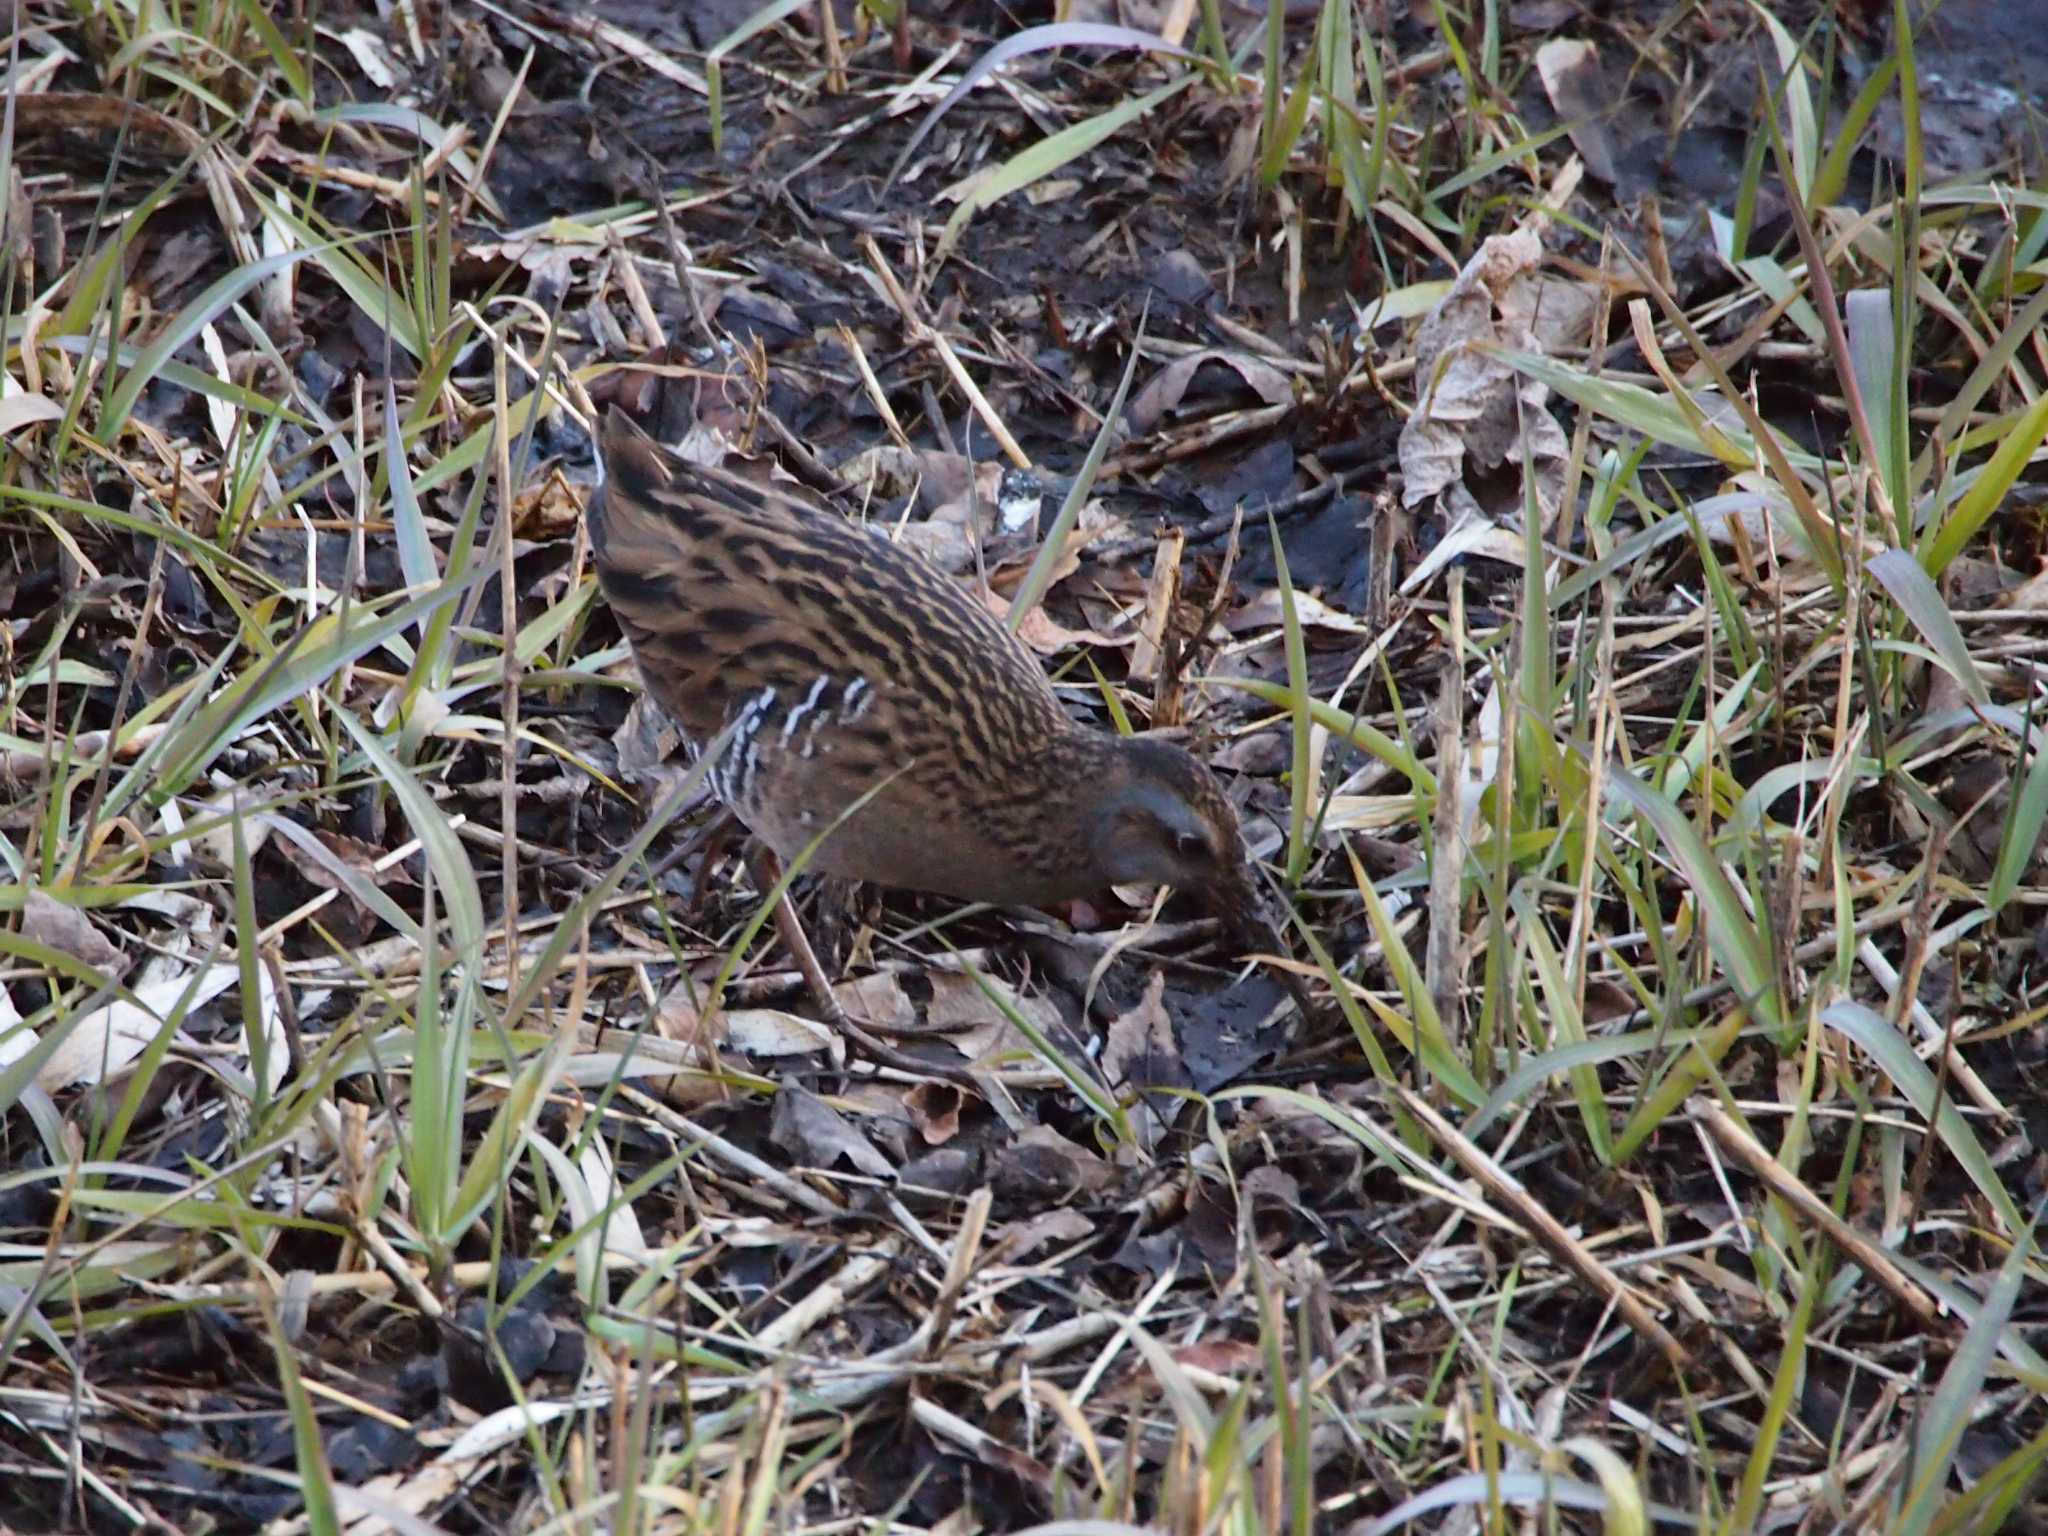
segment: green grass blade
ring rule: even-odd
[[[1926,642],[1933,655],[1969,698],[1982,705],[1990,702],[1988,689],[1980,676],[1967,643],[1953,615],[1921,563],[1904,550],[1894,548],[1882,551],[1867,562],[1867,569],[1877,579]]]
[[[1825,1008],[1820,1018],[1865,1051],[1923,1117],[1934,1116],[1934,1128],[1959,1166],[1991,1204],[2008,1233],[2019,1234],[2026,1226],[2021,1213],[1965,1118],[1937,1084],[1936,1077],[1901,1033],[1886,1019],[1861,1003],[1842,999]]]

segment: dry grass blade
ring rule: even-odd
[[[1935,1302],[1891,1261],[1887,1254],[1845,1222],[1774,1158],[1720,1104],[1701,1100],[1689,1108],[1692,1117],[1707,1127],[1724,1150],[1735,1157],[1775,1194],[1793,1206],[1800,1215],[1826,1232],[1848,1256],[1870,1273],[1925,1327],[1932,1329],[1942,1326]]]
[[[1510,1177],[1421,1097],[1404,1088],[1394,1090],[1409,1114],[1427,1129],[1432,1138],[1520,1222],[1559,1262],[1614,1303],[1634,1331],[1659,1352],[1674,1369],[1685,1370],[1691,1363],[1690,1353],[1651,1313],[1641,1298]]]

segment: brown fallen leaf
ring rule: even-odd
[[[997,1228],[991,1237],[988,1251],[991,1260],[1009,1264],[1020,1263],[1048,1244],[1078,1242],[1094,1234],[1097,1226],[1086,1215],[1070,1207],[1058,1207]]]
[[[900,977],[892,972],[877,972],[837,982],[832,989],[835,1000],[850,1019],[870,1029],[903,1030],[915,1027],[917,1020],[916,1008],[902,987]]]
[[[1279,405],[1293,398],[1292,386],[1286,374],[1270,364],[1241,351],[1215,348],[1190,353],[1167,365],[1140,390],[1126,409],[1135,434],[1149,433],[1181,406],[1204,366],[1217,365],[1235,373],[1244,386],[1264,405]]]
[[[1052,655],[1075,646],[1096,646],[1108,648],[1121,648],[1135,643],[1135,631],[1116,637],[1099,631],[1069,629],[1051,619],[1040,605],[1030,610],[1018,627],[1017,634],[1030,648],[1043,655]],[[989,604],[1000,616],[1008,614],[1008,599],[990,594]]]
[[[784,1079],[776,1094],[769,1135],[774,1144],[804,1164],[821,1169],[832,1169],[842,1158],[854,1170],[880,1179],[894,1176],[896,1169],[857,1129],[826,1102],[791,1079]]]
[[[998,1195],[1037,1208],[1103,1192],[1117,1183],[1117,1171],[1099,1156],[1063,1137],[1050,1126],[1032,1127],[994,1155],[989,1177]]]
[[[107,970],[123,959],[123,951],[103,934],[83,909],[58,899],[39,889],[30,889],[22,910],[20,930],[21,937],[71,956],[98,970]]]
[[[1487,238],[1417,330],[1416,376],[1421,382],[1420,397],[1398,440],[1405,506],[1435,502],[1453,524],[1479,518],[1517,524],[1524,496],[1518,477],[1530,477],[1543,526],[1547,529],[1559,505],[1568,447],[1564,432],[1547,407],[1549,388],[1516,370],[1494,350],[1547,351],[1530,318],[1544,307],[1533,299],[1544,248],[1538,231],[1526,227]],[[1501,478],[1494,473],[1511,465],[1519,474]],[[1479,501],[1483,489],[1492,505]]]
[[[958,1135],[964,1095],[956,1085],[926,1080],[914,1086],[904,1097],[903,1104],[919,1134],[929,1146],[943,1145]]]
[[[1022,994],[997,977],[984,977],[982,981],[956,972],[934,970],[928,977],[934,993],[924,1012],[928,1029],[944,1034],[971,1062],[988,1062],[997,1057],[1035,1058],[1036,1052],[1028,1037],[983,990],[983,982],[1008,1006],[1043,1031],[1057,1031],[1062,1023],[1057,1007],[1047,998]]]
[[[1615,152],[1606,117],[1614,92],[1604,77],[1597,47],[1589,41],[1572,38],[1550,38],[1537,49],[1536,62],[1538,73],[1553,106],[1567,125],[1568,135],[1594,177],[1612,186],[1616,178]]]

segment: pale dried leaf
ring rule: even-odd
[[[1602,73],[1598,50],[1593,43],[1580,39],[1551,37],[1538,48],[1536,56],[1537,72],[1559,117],[1569,123],[1568,134],[1592,175],[1612,185],[1616,178],[1614,147],[1606,124],[1609,90]]]
[[[1568,446],[1562,429],[1546,408],[1548,387],[1523,375],[1479,342],[1524,352],[1541,348],[1526,319],[1538,306],[1510,300],[1516,285],[1531,283],[1543,251],[1538,233],[1526,228],[1487,239],[1419,329],[1416,346],[1420,398],[1398,441],[1405,505],[1413,507],[1463,487],[1467,466],[1483,474],[1512,462],[1535,476],[1535,496],[1546,528],[1557,510]],[[1520,488],[1512,505],[1497,510],[1519,521]]]
[[[587,1186],[594,1206],[601,1209],[610,1205],[603,1222],[601,1245],[606,1252],[645,1256],[652,1252],[632,1205],[621,1198],[622,1190],[607,1144],[599,1136],[585,1139],[577,1158],[577,1166]]]
[[[914,1027],[917,1020],[916,1008],[904,991],[899,977],[894,972],[877,972],[868,975],[842,980],[832,987],[835,1000],[850,1019],[871,1029],[890,1031]]]
[[[991,1257],[1005,1263],[1020,1263],[1048,1244],[1072,1244],[1092,1236],[1096,1230],[1094,1222],[1077,1210],[1067,1207],[1058,1207],[999,1227],[992,1233],[989,1246]]]
[[[80,1083],[101,1084],[115,1079],[144,1049],[162,1028],[164,1015],[179,1003],[193,983],[194,972],[187,963],[173,956],[159,956],[149,962],[132,989],[136,1002],[120,998],[81,1018],[36,1074],[39,1086],[51,1093]],[[232,964],[216,964],[199,977],[189,1008],[196,1009],[239,982],[239,969]]]
[[[810,1054],[829,1048],[832,1032],[824,1025],[789,1012],[768,1008],[748,1008],[725,1011],[719,1016],[723,1026],[722,1044],[730,1049],[750,1056],[763,1057]]]

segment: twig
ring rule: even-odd
[[[1631,1328],[1660,1351],[1675,1369],[1688,1367],[1691,1356],[1681,1343],[1654,1317],[1641,1298],[1560,1223],[1525,1188],[1419,1095],[1399,1084],[1389,1086],[1402,1105],[1452,1158],[1498,1202],[1508,1207],[1514,1218],[1530,1231],[1555,1258],[1599,1294],[1611,1301]]]
[[[1941,1327],[1942,1315],[1934,1300],[1902,1271],[1882,1248],[1835,1214],[1834,1210],[1782,1165],[1716,1100],[1699,1096],[1688,1107],[1688,1114],[1711,1134],[1723,1149],[1746,1167],[1763,1184],[1826,1234],[1844,1253],[1913,1314],[1925,1328]]]

